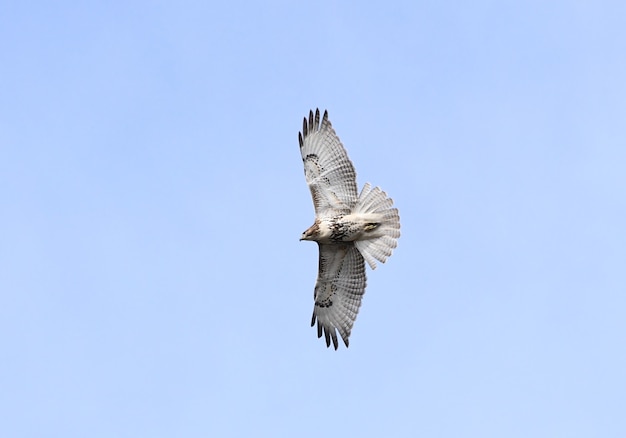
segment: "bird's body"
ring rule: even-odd
[[[378,237],[381,235],[375,231],[381,226],[382,216],[375,214],[350,214],[343,216],[338,216],[316,220],[314,224],[304,232],[301,240],[310,240],[328,244],[346,242],[352,242],[360,240]]]
[[[306,179],[312,195],[316,214],[315,223],[303,233],[300,240],[316,241],[319,246],[319,268],[314,297],[316,301],[311,324],[317,323],[319,338],[324,333],[328,347],[332,339],[334,349],[338,349],[337,329],[347,347],[352,327],[356,318],[366,286],[365,261],[375,270],[377,261],[385,262],[396,246],[401,232],[397,208],[392,208],[393,202],[380,188],[366,184],[357,196],[356,172],[330,122],[326,111],[320,123],[320,114],[318,109],[315,114],[311,111],[308,120],[304,118],[303,131],[298,135]]]

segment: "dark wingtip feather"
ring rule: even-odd
[[[328,111],[325,109],[321,123],[320,122],[320,112],[319,108],[316,108],[315,113],[311,109],[309,112],[309,116],[303,118],[303,127],[298,137],[300,146],[302,148],[304,141],[310,133],[320,130],[322,126],[329,125],[330,123],[328,120]]]
[[[309,115],[309,127],[310,131],[314,131],[316,128],[314,124],[314,115],[312,110],[310,110]]]

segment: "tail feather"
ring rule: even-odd
[[[398,210],[392,207],[393,203],[392,199],[387,197],[386,193],[377,187],[372,188],[370,184],[366,183],[362,190],[352,214],[361,214],[376,218],[378,225],[371,233],[369,239],[355,241],[355,245],[372,269],[377,268],[376,260],[384,263],[388,257],[392,255],[392,250],[397,247],[397,240],[400,236],[400,226]]]
[[[366,183],[362,190],[354,210],[353,213],[371,213],[379,211],[382,208],[389,208],[394,202],[390,199],[386,198],[386,195],[377,187],[372,190],[370,184]],[[389,203],[389,206],[381,204],[385,204]],[[381,200],[381,192],[383,196]]]

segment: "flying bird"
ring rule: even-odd
[[[320,112],[318,108],[314,114],[311,110],[308,119],[304,117],[303,128],[299,135],[299,142],[306,180],[312,195],[315,212],[315,223],[303,233],[300,240],[317,241],[319,249],[319,270],[314,292],[314,306],[311,327],[317,322],[317,330],[319,339],[324,334],[327,346],[332,342],[336,351],[338,345],[337,330],[347,348],[352,328],[357,316],[366,287],[365,260],[372,269],[376,269],[376,260],[384,263],[397,245],[397,240],[400,236],[400,226],[398,210],[392,207],[393,201],[379,188],[366,183],[357,195],[356,173],[354,167],[330,122],[326,110],[320,121]]]

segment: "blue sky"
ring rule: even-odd
[[[438,437],[623,437],[626,433],[626,123],[626,7],[623,2],[286,2],[3,2],[0,32],[0,299],[0,406],[3,437],[247,437],[417,436]],[[317,266],[317,245],[297,240],[313,220],[313,207],[303,176],[297,138],[304,116],[312,107],[326,109],[357,170],[359,187],[369,181],[388,192],[401,212],[402,238],[389,263],[368,274],[368,288],[348,349],[328,350],[309,325]]]

